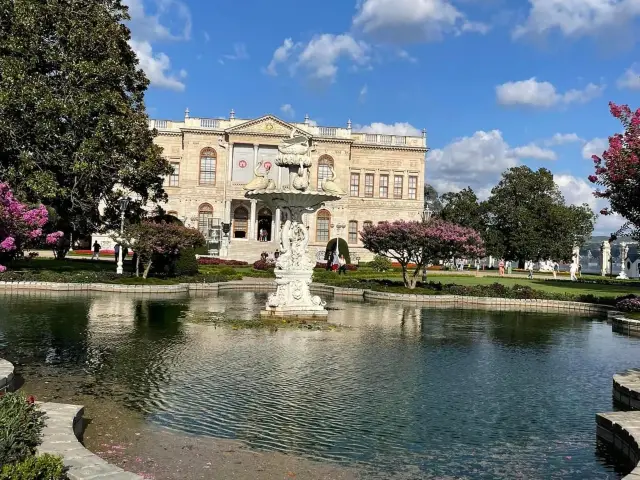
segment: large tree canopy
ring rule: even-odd
[[[115,205],[118,195],[113,189],[117,186],[139,198],[130,210],[135,213],[146,200],[163,201],[162,177],[169,173],[169,166],[161,156],[161,149],[154,145],[143,101],[148,82],[129,44],[130,32],[123,22],[128,19],[127,8],[118,0],[0,0],[0,178],[10,183],[20,197],[29,202],[41,202],[54,208],[64,229],[84,233],[106,226],[98,208],[101,199],[110,207]],[[105,211],[114,213],[114,207]]]
[[[550,171],[543,168],[533,172],[528,166],[518,166],[510,169],[503,173],[501,181],[492,189],[490,198],[486,202],[486,212],[487,230],[498,233],[506,257],[523,261],[527,259],[538,260],[543,259],[570,260],[574,245],[583,243],[592,233],[595,217],[588,205],[576,206],[566,206],[564,199]]]
[[[628,105],[617,105],[611,102],[610,107],[611,114],[621,122],[625,130],[624,134],[616,134],[609,138],[609,148],[600,156],[594,155],[595,175],[588,176],[590,181],[602,187],[596,191],[596,196],[607,199],[610,203],[611,209],[602,209],[601,214],[619,213],[634,225],[637,235],[640,228],[640,108],[633,113]]]
[[[432,215],[439,215],[442,209],[442,203],[437,191],[433,186],[429,184],[424,184],[424,205],[425,209],[428,207]]]

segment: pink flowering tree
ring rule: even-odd
[[[365,226],[360,235],[365,248],[376,254],[390,257],[399,263],[402,269],[404,285],[412,290],[417,284],[419,272],[427,265],[442,259],[456,257],[477,258],[484,255],[484,244],[479,234],[475,230],[440,220],[433,220],[427,223],[406,221],[385,222],[377,225]]]
[[[24,248],[41,240],[43,233],[43,227],[48,223],[48,213],[45,207],[41,205],[35,208],[30,208],[16,199],[8,184],[0,182],[0,258],[5,260],[10,259]],[[54,244],[62,235],[62,231],[46,235],[46,243]],[[0,272],[4,272],[7,268],[0,264]]]
[[[611,114],[621,122],[625,130],[623,134],[617,133],[609,138],[609,148],[600,155],[592,155],[595,166],[595,174],[588,177],[590,181],[599,186],[595,193],[596,197],[608,200],[611,207],[603,209],[600,213],[604,215],[618,213],[632,223],[636,229],[640,229],[640,108],[633,113],[628,105],[619,105],[610,101],[609,105]]]

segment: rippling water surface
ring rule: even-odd
[[[598,319],[550,314],[506,313],[464,310],[438,310],[398,304],[372,304],[331,300],[329,321],[349,326],[335,331],[280,330],[246,330],[202,324],[203,318],[253,319],[267,295],[241,292],[197,297],[140,298],[117,295],[74,296],[0,295],[0,355],[21,364],[25,376],[43,371],[82,377],[79,388],[98,396],[109,396],[146,414],[148,421],[185,433],[240,439],[254,448],[283,451],[321,460],[355,465],[383,478],[403,475],[407,478],[559,478],[582,479],[620,478],[606,454],[596,445],[594,413],[611,410],[611,376],[616,372],[640,364],[639,341],[612,333],[610,326]]]

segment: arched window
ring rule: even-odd
[[[213,208],[209,203],[204,203],[199,206],[198,211],[198,229],[203,233],[207,232],[209,225],[209,220],[213,218]]]
[[[317,189],[321,190],[322,186],[322,182],[326,179],[331,177],[331,170],[334,166],[334,161],[332,157],[328,155],[323,155],[318,159],[317,174]]]
[[[215,185],[216,181],[217,159],[217,153],[213,148],[207,147],[200,152],[200,162],[199,185]]]
[[[363,228],[369,227],[373,226],[373,222],[371,221],[364,221],[363,224]]]
[[[331,215],[329,211],[323,209],[317,213],[316,226],[316,242],[328,242],[329,240],[330,231]]]
[[[354,220],[350,220],[348,226],[348,242],[352,244],[356,244],[358,240],[358,222]]]

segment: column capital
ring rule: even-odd
[[[253,145],[254,149],[258,149],[260,144],[258,143],[254,143]]]

